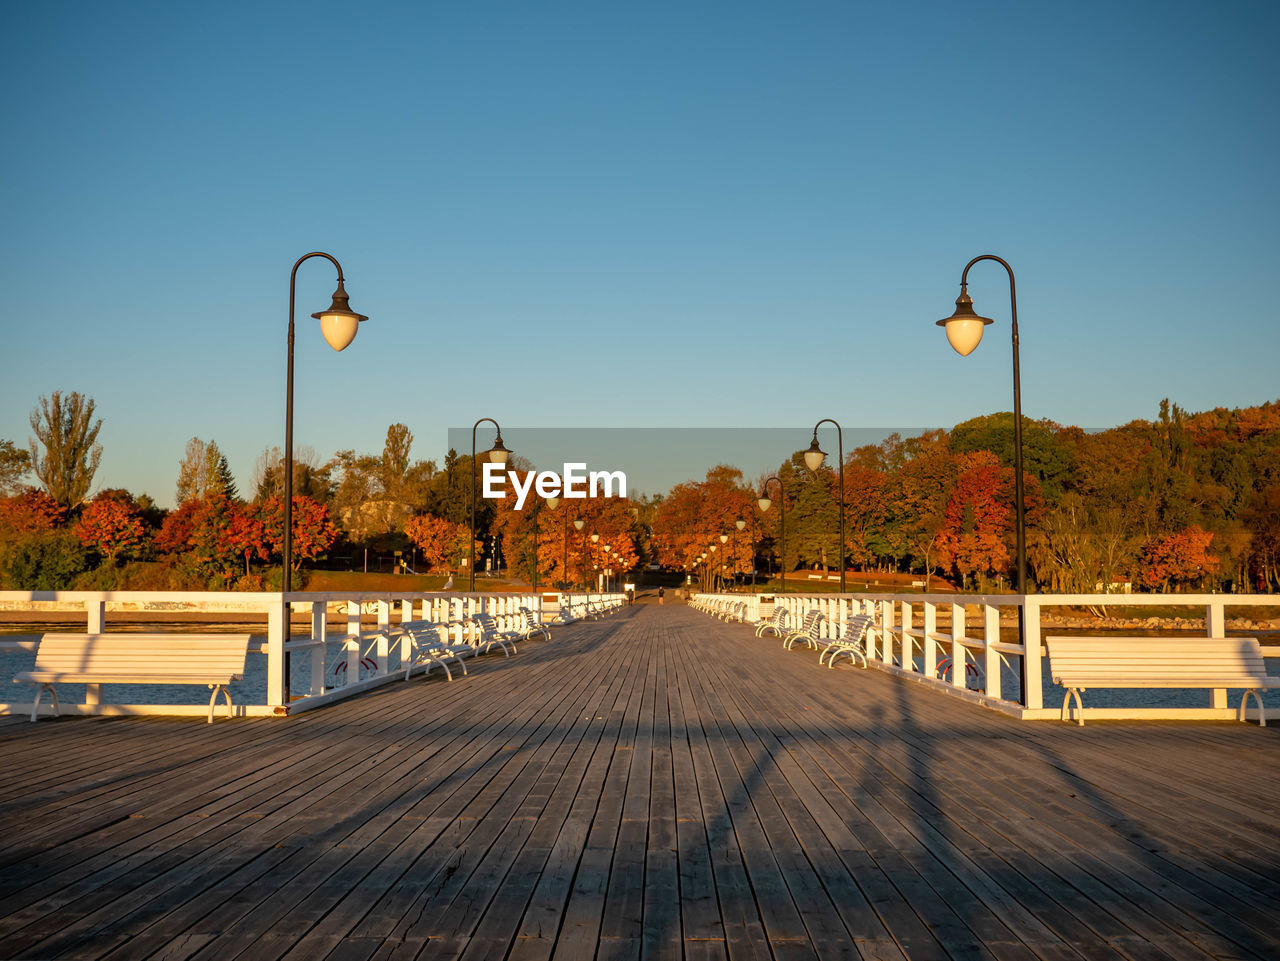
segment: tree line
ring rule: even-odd
[[[1085,594],[1125,588],[1161,591],[1192,589],[1272,592],[1280,588],[1280,402],[1242,409],[1188,413],[1165,399],[1156,417],[1097,432],[1023,418],[1023,450],[1029,575],[1039,590]],[[676,485],[659,506],[652,531],[656,558],[665,565],[727,576],[759,568],[838,569],[841,563],[863,571],[915,572],[925,580],[940,576],[965,589],[990,590],[1009,586],[1013,575],[1015,534],[1012,413],[996,413],[915,437],[895,436],[848,453],[844,467],[845,542],[838,545],[839,480],[832,465],[810,472],[798,450],[774,470],[786,494],[769,485],[776,506],[762,512],[756,503],[766,475],[747,483],[739,469],[721,464],[701,481]],[[781,541],[778,499],[786,502],[786,538]],[[719,536],[735,532],[740,517],[745,531],[721,545]]]
[[[516,512],[512,498],[476,501],[476,543],[470,541],[471,457],[449,450],[442,465],[412,457],[413,435],[403,423],[388,426],[380,454],[341,450],[323,463],[307,448],[294,451],[294,565],[350,566],[366,550],[382,556],[398,550],[420,572],[463,571],[471,555],[540,583],[593,584],[606,571],[619,575],[651,562],[715,577],[802,569],[913,572],[928,582],[939,576],[964,589],[999,590],[1011,582],[1014,535],[1012,414],[998,413],[913,437],[897,436],[849,452],[844,463],[845,539],[839,544],[839,473],[829,464],[811,472],[797,450],[778,464],[768,512],[758,506],[765,476],[749,479],[729,464],[653,497],[534,503]],[[1099,432],[1023,419],[1029,572],[1039,590],[1093,594],[1126,583],[1139,590],[1209,589],[1275,591],[1280,588],[1280,401],[1243,409],[1188,413],[1166,400],[1155,417]],[[280,583],[284,466],[279,448],[264,449],[243,492],[216,441],[191,438],[177,464],[174,510],[161,511],[149,497],[114,488],[90,495],[102,452],[94,401],[77,393],[54,392],[32,411],[28,449],[0,439],[0,586],[12,589],[275,589]],[[508,469],[533,470],[533,465],[515,457]],[[786,539],[779,537],[785,507]]]

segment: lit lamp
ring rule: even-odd
[[[815,425],[811,444],[804,454],[805,465],[815,474],[824,462],[826,455],[819,446],[817,438],[817,430],[824,423],[830,423],[837,429],[838,439],[839,526],[839,541],[836,555],[840,570],[840,593],[844,595],[846,588],[846,578],[844,558],[845,546],[845,506],[843,464],[842,430],[838,422],[826,417]]]
[[[500,465],[505,465],[511,452],[503,444],[500,427],[494,419],[486,417],[478,420],[473,426],[473,437],[471,471],[470,548],[469,583],[469,592],[475,592],[475,541],[476,537],[475,516],[476,463],[476,432],[480,423],[487,421],[493,424],[496,430],[495,444],[485,455],[488,462]]]
[[[282,590],[286,596],[292,589],[293,451],[293,382],[294,362],[296,273],[303,262],[314,257],[323,257],[334,265],[338,274],[338,283],[329,308],[311,315],[320,321],[322,334],[333,349],[340,352],[351,343],[357,332],[359,323],[369,318],[350,309],[341,266],[332,255],[322,252],[311,252],[298,259],[292,269],[290,278],[287,353],[284,473],[284,512],[282,549],[283,557]],[[283,700],[288,704],[290,697],[290,653],[286,650],[284,655]],[[285,605],[285,640],[288,640],[290,607],[286,598]]]
[[[1020,379],[1019,334],[1016,304],[1016,285],[1013,271],[1009,264],[1000,257],[988,254],[976,257],[967,264],[962,272],[960,294],[956,301],[956,309],[950,317],[937,321],[937,326],[944,327],[949,343],[961,356],[967,356],[976,348],[982,337],[985,326],[992,324],[992,319],[977,315],[967,291],[967,274],[973,265],[984,260],[995,261],[1005,268],[1009,278],[1010,291],[1014,406],[1014,450],[1017,594],[1026,595],[1026,550]],[[1026,637],[1023,617],[1024,605],[1019,605],[1019,641],[1025,645]],[[1024,699],[1027,688],[1026,657],[1021,660],[1021,680]]]

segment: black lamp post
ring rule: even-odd
[[[538,526],[538,511],[539,505],[535,504],[533,510],[531,520],[532,520],[534,545],[533,558],[532,589],[535,594],[538,590],[539,561]]]
[[[586,583],[586,546],[585,520],[580,516],[575,518],[573,524],[576,530],[583,533],[582,549],[581,556],[582,582],[585,589]]]
[[[593,569],[599,569],[599,552],[597,547],[600,537],[599,532],[593,529],[590,537],[593,547],[593,553],[592,557]],[[589,583],[587,589],[589,594],[591,589]],[[585,563],[584,565],[584,580],[585,578]],[[595,586],[599,589],[599,583]],[[585,549],[585,540],[584,542],[584,551]]]
[[[494,424],[496,431],[495,445],[486,454],[487,462],[501,465],[506,463],[510,452],[503,444],[500,427],[494,419],[486,417],[478,420],[473,426],[473,436],[471,470],[470,539],[469,592],[475,592],[475,550],[476,528],[475,524],[476,452],[476,434],[479,424],[486,421]]]
[[[735,521],[735,531],[733,535],[733,561],[734,569],[733,571],[734,585],[735,592],[737,588],[737,570],[736,535],[738,531],[742,531],[746,527],[746,522],[740,512]]]
[[[564,538],[563,542],[564,554],[562,561],[562,578],[566,576],[565,569],[567,566],[567,530],[568,518],[567,513],[564,516]],[[561,500],[558,494],[545,498],[546,506],[553,511],[557,510]],[[535,540],[535,556],[537,551],[536,538]]]
[[[804,454],[805,463],[815,474],[827,456],[819,447],[817,437],[817,430],[824,423],[829,423],[836,427],[838,436],[838,472],[839,494],[839,541],[837,553],[837,559],[840,569],[840,593],[844,595],[846,588],[846,578],[844,558],[845,544],[845,502],[843,474],[842,433],[839,423],[827,417],[815,425],[811,444]]]
[[[338,275],[338,285],[329,308],[310,315],[321,322],[322,334],[333,349],[340,352],[349,345],[356,335],[359,323],[369,318],[350,309],[341,266],[332,255],[322,252],[312,252],[301,257],[292,268],[290,279],[288,341],[286,385],[284,504],[283,554],[284,558],[283,589],[286,594],[291,590],[292,545],[293,420],[293,383],[295,328],[294,322],[296,277],[299,266],[310,258],[321,257],[328,259],[336,268]]]
[[[729,540],[729,535],[724,533],[719,535],[719,539],[722,546],[726,544]],[[728,572],[727,556],[722,554],[722,569]],[[725,579],[725,575],[721,575],[722,584]]]
[[[1009,278],[1011,310],[1012,350],[1014,404],[1014,457],[1017,594],[1026,595],[1026,552],[1020,376],[1019,333],[1016,304],[1016,288],[1014,274],[1009,264],[998,256],[987,254],[976,257],[967,264],[962,272],[960,294],[956,301],[956,308],[952,316],[936,322],[937,326],[944,327],[949,343],[962,356],[967,356],[978,346],[986,326],[994,323],[992,319],[977,315],[967,291],[967,275],[972,265],[985,260],[995,261],[1005,268]],[[1024,605],[1019,605],[1019,640],[1025,645]],[[1021,681],[1024,700],[1027,688],[1026,657],[1021,660]]]
[[[779,551],[781,580],[781,588],[780,593],[785,593],[785,488],[780,478],[775,475],[764,480],[760,496],[757,502],[762,512],[767,512],[773,501],[767,496],[769,482],[776,482],[780,490],[780,502],[781,506]]]
[[[329,308],[310,315],[321,322],[322,334],[333,349],[340,352],[349,345],[356,335],[359,323],[369,318],[350,309],[341,266],[332,255],[322,252],[311,252],[298,259],[292,269],[290,277],[287,351],[284,475],[283,569],[282,588],[286,596],[292,589],[293,447],[293,378],[294,366],[296,273],[303,262],[314,257],[323,257],[334,265],[338,274],[338,282]],[[286,705],[290,698],[290,653],[285,650],[283,672],[284,698]],[[290,607],[285,601],[284,640],[287,644],[290,628]]]

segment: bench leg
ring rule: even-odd
[[[38,717],[38,708],[44,692],[47,688],[50,694],[54,717],[58,717],[60,713],[56,690],[52,684],[45,683],[41,683],[38,687],[34,700],[30,720],[34,723]]]
[[[209,686],[212,690],[212,694],[209,702],[208,723],[212,725],[214,718],[214,711],[217,697],[221,692],[225,697],[227,708],[227,718],[233,717],[233,708],[232,699],[228,689],[223,685],[214,685],[210,684]]]
[[[1262,702],[1260,690],[1246,690],[1241,700],[1238,712],[1238,720],[1242,722],[1246,721],[1246,710],[1249,697],[1253,696],[1258,706],[1259,714],[1259,726],[1266,727],[1266,722],[1265,709]]]
[[[1075,688],[1069,688],[1064,695],[1064,699],[1060,713],[1060,720],[1065,721],[1070,721],[1070,703],[1073,698],[1076,708],[1078,726],[1084,726],[1082,703],[1080,697],[1079,690]]]

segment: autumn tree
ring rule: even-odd
[[[962,466],[943,513],[943,523],[936,537],[937,559],[940,566],[952,568],[966,584],[971,577],[1001,574],[1008,568],[1010,559],[1006,538],[1014,520],[1010,517],[1008,489],[1013,477],[1006,478],[997,456],[988,450],[980,450],[957,458]]]
[[[102,424],[101,419],[94,421],[95,402],[74,391],[64,397],[60,391],[56,391],[48,398],[40,396],[39,405],[30,415],[30,423],[36,437],[29,442],[32,470],[49,495],[65,508],[76,508],[85,501],[101,458],[102,448],[96,441]]]
[[[306,495],[293,495],[292,534],[293,570],[297,571],[304,560],[313,560],[328,549],[337,538],[337,529],[330,518],[328,510],[324,503]],[[263,525],[272,556],[283,556],[284,502],[281,497],[270,497],[264,502],[253,506],[253,514]]]
[[[66,510],[44,491],[31,487],[19,494],[0,498],[0,534],[13,535],[51,531],[66,520]]]
[[[470,553],[470,531],[467,525],[457,524],[432,514],[420,514],[409,518],[405,524],[405,533],[419,548],[422,561],[428,570],[456,569]]]
[[[951,451],[945,432],[937,431],[894,443],[893,459],[902,465],[891,475],[885,489],[883,538],[894,559],[908,559],[923,571],[926,591],[935,566],[938,536],[945,522],[945,509],[959,474],[959,463]]]
[[[189,500],[168,513],[164,518],[158,531],[153,538],[153,546],[158,552],[166,554],[179,554],[188,550],[196,521],[196,517],[201,507],[201,502],[197,500]]]
[[[1141,583],[1148,588],[1158,588],[1163,591],[1196,582],[1219,569],[1219,560],[1208,551],[1214,535],[1197,526],[1192,526],[1158,538],[1147,545],[1141,558],[1140,577]]]
[[[885,517],[885,498],[888,476],[880,470],[854,462],[852,453],[845,464],[846,550],[853,565],[865,567],[872,565],[886,545],[881,532]]]
[[[736,533],[736,519],[740,516],[747,520],[756,510],[756,492],[745,484],[741,469],[727,465],[718,465],[708,470],[704,481],[679,483],[654,507],[651,540],[655,558],[664,566],[692,570],[699,554],[716,544],[715,561],[710,570],[718,577],[749,569],[753,566],[754,552],[751,538]],[[721,534],[729,535],[729,540],[722,545],[719,539]]]
[[[95,550],[109,565],[114,566],[118,560],[136,556],[146,541],[146,528],[135,505],[128,499],[108,494],[95,497],[83,510],[76,526],[76,533],[82,544]]]

